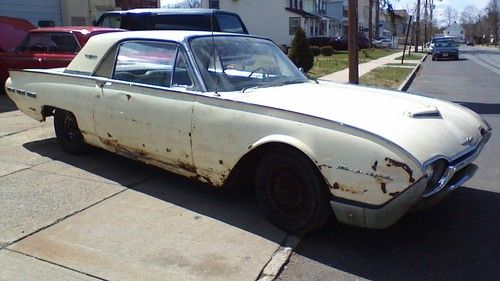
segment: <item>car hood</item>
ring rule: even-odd
[[[356,86],[327,82],[295,84],[277,87],[253,89],[240,94],[228,93],[221,97],[236,101],[279,109],[333,121],[343,126],[347,125],[360,131],[366,131],[401,147],[414,156],[422,164],[432,158],[441,156],[451,160],[456,159],[462,153],[475,147],[482,138],[480,129],[490,130],[488,125],[476,114],[468,109],[450,102],[399,92]]]

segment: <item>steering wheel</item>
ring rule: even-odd
[[[264,80],[269,74],[268,72],[267,74],[267,69],[264,67],[259,67],[257,68],[252,71],[251,72],[248,76],[249,78],[252,77],[253,74],[260,70],[262,70],[262,75]]]
[[[41,43],[36,43],[32,45],[29,49],[32,50],[41,50],[46,51],[47,49],[48,48]]]

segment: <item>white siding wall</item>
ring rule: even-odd
[[[266,37],[271,39],[278,45],[287,44],[289,47],[294,36],[289,34],[289,17],[301,17],[285,10],[285,8],[289,6],[289,0],[233,0],[220,0],[220,10],[228,11],[237,13],[239,15],[246,26],[250,34]],[[202,7],[208,8],[208,0],[202,0]]]

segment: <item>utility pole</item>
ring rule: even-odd
[[[370,49],[372,47],[373,33],[373,12],[374,0],[369,0],[369,12],[368,23],[369,41],[369,45]]]
[[[428,0],[425,0],[424,19],[424,37],[423,48],[422,48],[423,50],[424,46],[428,41],[428,34],[427,30],[428,22],[428,11],[427,7],[428,3]]]
[[[348,3],[348,49],[349,71],[349,84],[359,84],[358,57],[358,29],[357,6],[357,0],[349,0]]]
[[[417,53],[418,51],[418,47],[420,39],[419,37],[420,35],[420,10],[421,0],[418,0],[417,2],[417,6],[416,23],[416,30],[415,43],[415,47],[414,52]]]
[[[375,35],[378,39],[380,36],[380,32],[379,34],[380,28],[379,29],[380,23],[380,0],[375,0],[375,8],[376,6],[375,15]]]

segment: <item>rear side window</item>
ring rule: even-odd
[[[190,88],[194,87],[192,76],[192,71],[190,68],[184,53],[176,43],[139,41],[130,41],[120,45],[117,56],[113,75],[113,79],[144,84],[166,87],[173,87]]]
[[[218,14],[217,16],[217,20],[220,28],[220,31],[224,32],[237,33],[245,33],[243,27],[239,18],[233,15],[222,14]]]
[[[24,40],[19,49],[21,51],[46,52],[64,52],[73,53],[77,52],[81,48],[78,44],[74,35],[68,32],[33,32],[28,35],[28,37]]]

